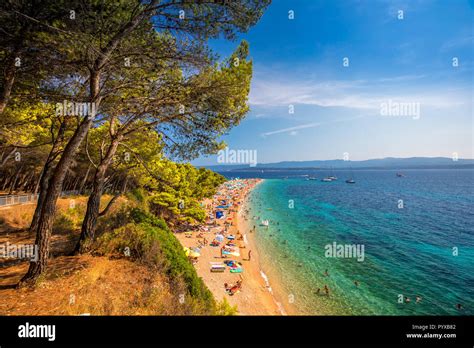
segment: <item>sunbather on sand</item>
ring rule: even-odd
[[[232,286],[227,284],[228,283],[224,283],[225,288],[229,295],[233,295],[240,291],[241,289],[242,284],[240,280],[238,281],[237,281],[235,285]]]

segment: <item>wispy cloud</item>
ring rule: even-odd
[[[312,123],[301,125],[298,126],[285,128],[273,131],[262,133],[262,136],[265,137],[272,135],[284,133],[290,133],[295,132],[299,130],[310,128],[313,128],[318,126],[322,124],[318,122],[319,123]],[[292,134],[296,135],[296,132]]]
[[[325,107],[338,106],[360,108],[371,108],[371,102],[366,97],[365,100],[353,95],[355,90],[364,83],[361,81],[327,81],[323,83],[293,82],[281,82],[273,80],[262,79],[253,81],[250,97],[250,103],[254,105],[283,105],[298,104],[317,105]],[[352,93],[340,93],[348,90],[352,90]]]
[[[449,51],[450,49],[455,48],[471,45],[471,46],[474,45],[474,36],[472,35],[467,35],[469,36],[464,36],[455,38],[446,42],[441,46],[440,51],[443,52]]]
[[[414,74],[412,75],[404,75],[392,77],[382,78],[381,78],[376,81],[383,82],[392,82],[411,81],[421,79],[427,76],[423,74]]]
[[[297,126],[280,129],[268,132],[262,133],[260,136],[265,137],[277,134],[286,133],[293,136],[293,135],[297,135],[299,133],[297,131],[305,129],[319,127],[321,126],[335,123],[351,121],[357,119],[369,116],[367,115],[361,115],[357,116],[348,118],[332,120],[331,121],[321,122],[309,123]]]
[[[251,105],[264,106],[313,105],[323,107],[340,107],[354,109],[376,110],[380,108],[380,104],[385,102],[389,99],[407,102],[417,102],[425,107],[446,108],[459,106],[469,102],[468,87],[455,90],[443,89],[436,89],[432,86],[419,84],[415,85],[413,81],[424,79],[426,75],[404,75],[368,80],[363,80],[312,82],[304,79],[297,81],[285,81],[268,78],[255,78],[252,84],[250,99]],[[405,84],[410,81],[409,87]]]

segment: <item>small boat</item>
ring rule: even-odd
[[[262,220],[261,223],[262,225],[268,227],[269,225],[269,220]]]
[[[353,178],[354,175],[353,174],[352,167],[351,170],[351,177],[345,181],[346,183],[351,184],[355,184],[355,180]]]
[[[313,176],[311,176],[306,179],[308,180],[317,180],[317,178]]]
[[[323,182],[330,182],[333,180],[328,177],[327,177],[320,180]]]
[[[336,181],[337,179],[337,178],[333,173],[333,169],[331,166],[330,176],[329,174],[328,178],[332,180],[330,181]]]
[[[401,173],[396,173],[396,176],[399,177],[404,177],[405,175]]]

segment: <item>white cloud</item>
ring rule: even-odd
[[[464,36],[458,37],[446,42],[441,46],[440,50],[441,52],[445,52],[453,48],[457,48],[465,46],[474,45],[474,36],[470,35],[471,36]]]
[[[272,135],[283,133],[290,133],[291,135],[295,135],[298,133],[294,133],[298,130],[309,128],[313,128],[318,126],[322,124],[318,122],[319,123],[314,123],[306,124],[298,126],[285,128],[274,131],[273,131],[262,133],[262,136],[265,137]]]
[[[285,81],[268,78],[255,78],[252,84],[250,96],[250,104],[258,106],[267,106],[310,105],[325,107],[341,107],[355,109],[375,110],[380,108],[380,104],[385,102],[389,99],[404,102],[419,102],[423,107],[445,108],[454,107],[469,103],[469,92],[466,88],[450,89],[444,88],[435,89],[431,86],[406,85],[407,82],[424,79],[425,75],[404,75],[392,77],[382,78],[372,80],[334,81],[315,82],[307,81]]]
[[[367,115],[361,115],[357,116],[348,118],[332,120],[331,121],[321,122],[310,123],[292,127],[285,128],[277,130],[266,132],[261,134],[263,138],[264,137],[277,134],[286,133],[293,136],[298,134],[298,132],[297,131],[305,129],[319,127],[325,125],[342,122],[350,121],[369,116]]]

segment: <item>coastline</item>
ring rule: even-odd
[[[253,275],[262,280],[266,290],[271,296],[278,309],[278,315],[297,315],[298,313],[294,307],[290,305],[288,297],[283,295],[283,286],[279,282],[278,277],[274,276],[276,274],[274,270],[267,268],[262,259],[264,251],[262,247],[256,239],[256,232],[252,232],[252,220],[249,215],[251,210],[250,208],[251,202],[249,200],[253,190],[245,198],[242,206],[239,210],[239,228],[241,231],[245,231],[245,239],[248,249],[252,251],[252,258],[255,252],[256,266],[258,274]],[[264,179],[261,179],[257,185],[253,189],[255,189],[259,184],[263,183]],[[256,225],[261,221],[255,221]]]
[[[258,179],[239,180],[245,185],[234,194],[237,202],[234,203],[233,208],[229,210],[224,221],[214,220],[200,226],[200,232],[195,231],[191,234],[175,233],[178,239],[184,247],[191,248],[201,245],[199,258],[194,266],[198,274],[213,294],[217,302],[225,298],[231,306],[237,306],[238,315],[283,315],[292,313],[276,297],[272,289],[275,285],[273,279],[268,279],[262,269],[260,257],[261,248],[258,248],[256,241],[243,214],[248,210],[249,203],[248,199],[252,190],[264,180]],[[209,244],[216,235],[212,231],[223,227],[225,221],[231,221],[231,225],[226,228],[225,235],[241,236],[238,241],[240,256],[232,256],[231,259],[242,263],[243,273],[231,273],[227,268],[223,273],[210,272],[210,263],[225,261],[221,257],[219,247],[213,247],[209,245],[202,246],[204,238]],[[242,281],[242,289],[233,295],[229,295],[223,283],[234,284],[238,281]],[[214,214],[215,202],[209,199],[204,201],[208,215]],[[248,260],[248,253],[251,249],[251,261]]]

